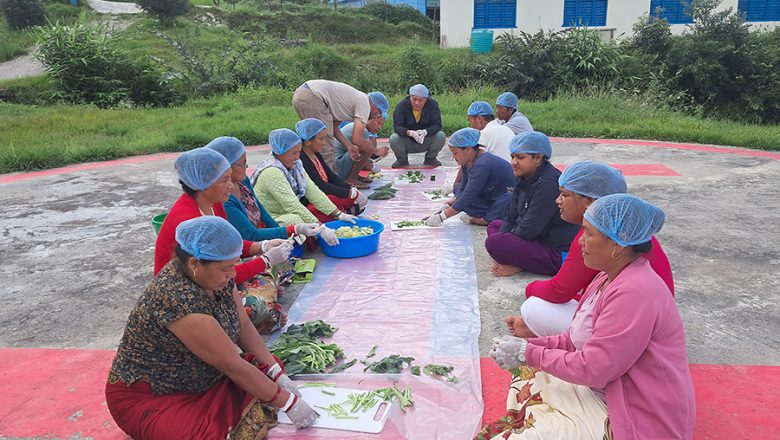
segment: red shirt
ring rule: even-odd
[[[535,281],[528,284],[525,291],[526,299],[535,296],[549,302],[559,304],[565,303],[573,299],[579,301],[584,290],[599,272],[586,266],[583,259],[581,247],[578,242],[580,237],[583,233],[583,229],[580,230],[571,243],[567,257],[559,271],[552,279]],[[667,257],[657,239],[653,237],[651,241],[653,248],[644,256],[649,262],[651,267],[660,277],[668,287],[674,297],[674,289],[673,274]]]
[[[175,238],[175,231],[177,226],[184,221],[202,216],[194,196],[183,193],[174,204],[165,219],[161,227],[155,245],[154,276],[172,259],[175,258],[175,248],[177,244]],[[266,270],[265,262],[259,257],[246,262],[237,264],[236,268],[235,284],[240,285]],[[226,213],[221,202],[212,206],[215,215],[226,219]],[[249,256],[249,249],[253,242],[243,240],[242,258]]]

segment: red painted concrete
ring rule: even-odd
[[[780,439],[780,420],[776,416],[778,397],[780,393],[780,366],[771,366],[690,365],[695,388],[697,401],[697,422],[694,440],[766,439]],[[507,392],[510,381],[510,374],[502,369],[491,359],[483,357],[480,361],[483,383],[483,399],[485,407],[483,422],[496,420],[505,414]]]
[[[569,142],[615,144],[649,147],[670,148],[747,156],[768,158],[780,161],[780,153],[739,148],[731,148],[691,144],[673,143],[650,141],[601,139],[593,138],[550,138],[557,142]],[[124,164],[141,163],[164,159],[170,159],[179,153],[164,153],[144,156],[139,156],[109,161],[80,164],[35,172],[0,175],[0,184],[22,181],[41,177],[101,168],[111,166]],[[267,145],[248,147],[249,151],[265,151],[271,148]],[[378,142],[388,142],[387,138],[380,138]]]
[[[670,148],[697,151],[746,156],[768,158],[776,160],[780,160],[780,153],[765,151],[731,147],[723,147],[681,143],[675,143],[656,141],[630,140],[607,139],[591,138],[567,138],[551,137],[550,139],[557,142],[595,143],[604,144],[616,144],[643,147]]]
[[[609,164],[609,165],[622,171],[625,176],[679,176],[682,175],[662,164]],[[562,171],[566,169],[568,165],[566,164],[555,164],[555,167]]]
[[[2,388],[0,395],[0,437],[39,437],[70,438],[80,432],[80,438],[89,438],[111,440],[128,439],[115,425],[105,405],[104,392],[105,382],[115,351],[82,350],[22,349],[0,349],[0,373]]]

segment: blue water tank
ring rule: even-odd
[[[493,37],[494,33],[493,30],[488,30],[482,29],[476,30],[477,29],[471,31],[471,48],[474,53],[488,53],[492,51],[493,41]]]

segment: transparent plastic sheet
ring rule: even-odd
[[[427,178],[421,183],[395,185],[399,190],[394,199],[370,202],[363,218],[378,214],[386,228],[380,239],[379,251],[371,256],[355,259],[322,258],[312,281],[302,290],[289,312],[289,322],[298,323],[319,318],[339,328],[331,340],[344,350],[347,362],[352,359],[364,360],[372,346],[377,345],[376,355],[369,360],[377,361],[391,354],[415,357],[415,365],[424,366],[430,363],[454,365],[458,383],[453,384],[425,376],[412,376],[407,369],[402,375],[364,374],[361,362],[344,372],[334,375],[298,376],[294,380],[323,380],[345,388],[374,389],[385,387],[397,381],[399,389],[410,384],[414,406],[405,413],[396,408],[381,434],[369,434],[322,429],[296,430],[290,425],[280,425],[270,431],[269,438],[315,439],[320,438],[361,439],[464,439],[473,438],[480,428],[483,409],[478,343],[480,324],[477,282],[470,227],[455,218],[447,220],[444,227],[409,231],[390,231],[390,221],[420,219],[433,213],[442,204],[427,200],[422,191],[441,187],[447,179],[454,180],[457,168],[422,170]],[[383,170],[383,184],[390,181],[397,170]],[[436,175],[436,181],[430,182],[431,174]]]

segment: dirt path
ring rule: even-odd
[[[46,71],[45,66],[34,58],[35,48],[31,48],[30,53],[18,57],[0,64],[0,80],[6,80],[23,78],[41,75]],[[137,14],[143,11],[134,3],[129,3],[111,2],[99,0],[87,0],[90,7],[97,12],[103,14]],[[109,20],[109,27],[114,31],[120,31],[126,29],[132,22],[125,20],[116,20],[113,18]]]

